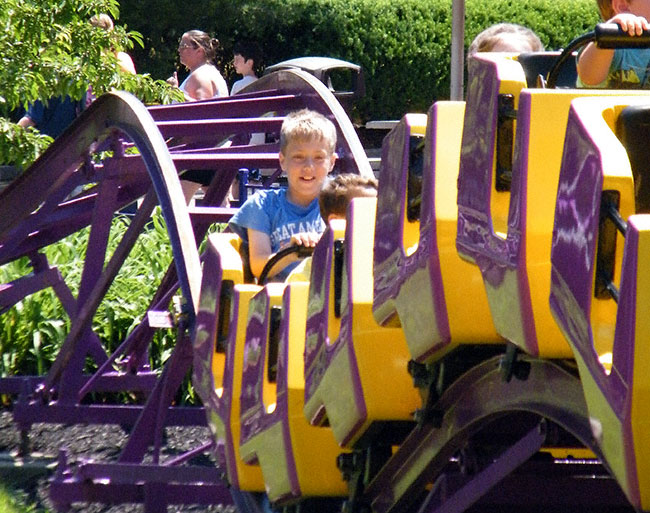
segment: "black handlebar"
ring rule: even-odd
[[[280,250],[267,261],[261,272],[258,280],[258,284],[261,285],[265,284],[269,273],[275,264],[284,257],[292,253],[297,253],[299,258],[305,258],[313,254],[314,248],[300,245],[298,246],[291,246]]]
[[[650,31],[644,31],[642,35],[638,36],[631,36],[622,30],[618,24],[612,23],[597,24],[594,30],[595,40],[597,46],[602,49],[631,48],[650,48]]]
[[[633,48],[650,48],[650,31],[646,31],[640,36],[631,36],[626,32],[622,30],[618,24],[612,23],[603,23],[595,26],[594,30],[583,35],[571,41],[558,58],[548,75],[546,83],[546,88],[554,88],[558,78],[560,70],[564,62],[571,57],[575,51],[593,41],[600,49]]]

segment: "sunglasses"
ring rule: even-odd
[[[185,43],[180,43],[178,47],[178,49],[179,51],[187,48],[192,48],[196,49],[197,47],[198,46],[194,43],[189,43],[191,44]]]

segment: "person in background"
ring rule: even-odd
[[[258,46],[254,43],[246,41],[235,43],[233,50],[233,65],[237,74],[242,75],[242,78],[233,83],[230,93],[231,96],[236,94],[243,88],[257,80],[256,69],[260,65],[261,53]]]
[[[325,228],[320,212],[318,198],[327,175],[332,171],[336,161],[336,129],[331,121],[319,113],[306,109],[289,113],[283,122],[280,133],[279,163],[288,180],[288,188],[259,191],[247,199],[230,221],[229,228],[241,237],[248,249],[251,272],[258,277],[269,259],[280,250],[290,246],[301,245],[314,248]],[[276,280],[284,280],[299,260],[297,254],[290,254],[279,262],[269,273]]]
[[[577,66],[578,72],[577,87],[598,87],[624,89],[645,89],[650,88],[650,48],[600,49],[592,41],[579,53]],[[602,19],[610,23],[617,23],[620,28],[631,36],[641,36],[644,30],[650,30],[650,0],[597,0],[598,5]]]
[[[125,52],[114,49],[113,50],[121,70],[128,73],[136,74],[134,63],[130,56]],[[96,15],[91,18],[90,23],[94,26],[111,32],[114,28],[114,24],[109,15],[102,13],[103,14]]]
[[[470,45],[468,51],[468,58],[479,52],[516,52],[518,53],[544,51],[544,47],[538,36],[530,29],[520,25],[509,23],[500,23],[491,26],[484,30],[476,36]]]
[[[17,124],[25,128],[31,127],[36,128],[40,132],[53,138],[57,138],[74,120],[79,114],[85,104],[85,99],[79,102],[74,100],[68,96],[50,98],[47,102],[38,100],[28,105],[27,111],[19,120]]]
[[[179,87],[183,91],[186,101],[193,101],[228,96],[228,90],[227,85],[220,72],[213,63],[216,57],[216,52],[219,46],[219,41],[201,30],[192,30],[183,34],[178,49],[180,61],[190,72],[186,79],[179,86],[177,72],[167,79],[168,83],[175,87]]]
[[[354,173],[342,173],[327,180],[324,185],[319,196],[319,206],[322,219],[327,223],[334,219],[345,219],[348,208],[353,198],[360,197],[377,197],[378,183],[374,177],[369,177]]]

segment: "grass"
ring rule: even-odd
[[[18,491],[12,490],[0,485],[0,512],[5,513],[48,513],[48,510],[40,508],[30,503],[24,493]]]

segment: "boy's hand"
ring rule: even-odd
[[[287,247],[292,246],[297,246],[314,247],[317,243],[321,236],[322,235],[317,233],[311,232],[306,232],[302,233],[294,234],[286,245]]]
[[[631,13],[619,13],[609,20],[609,22],[618,24],[622,30],[626,32],[631,36],[641,36],[644,30],[650,30],[650,24],[644,17],[635,15]]]

